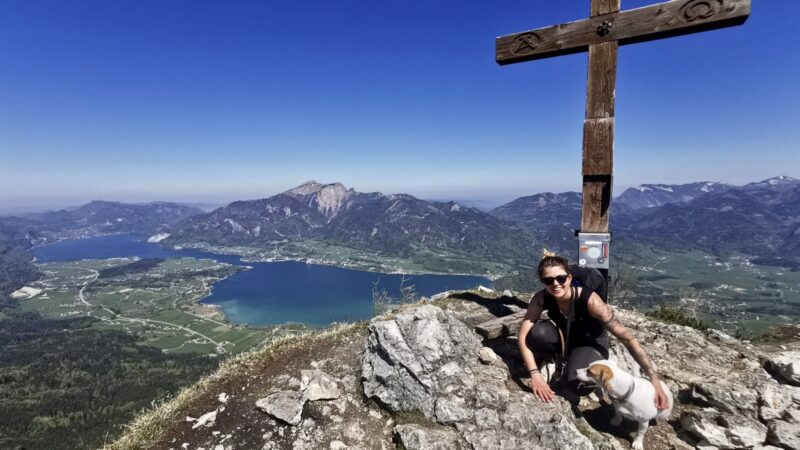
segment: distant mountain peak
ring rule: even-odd
[[[744,186],[743,188],[748,189],[760,189],[783,188],[790,187],[794,185],[797,185],[800,181],[794,178],[785,175],[781,175],[763,180],[762,181],[750,183]]]
[[[356,193],[353,189],[349,189],[339,182],[325,184],[312,180],[298,186],[283,193],[285,195],[292,197],[305,203],[310,207],[316,209],[320,212],[329,217],[334,217],[350,196]]]
[[[635,209],[658,207],[668,203],[685,203],[703,194],[728,190],[732,187],[723,182],[707,181],[677,185],[657,184],[644,184],[634,187],[628,189],[617,198],[619,202]]]
[[[797,182],[798,180],[789,176],[781,175],[782,176],[773,177],[762,181],[762,183],[767,183],[771,185],[775,185],[782,184]]]
[[[303,196],[310,195],[317,192],[326,185],[313,180],[309,180],[294,188],[288,190],[283,193],[291,196]]]

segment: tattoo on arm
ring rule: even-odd
[[[643,373],[648,377],[652,377],[655,373],[654,367],[646,354],[638,343],[637,341],[636,344],[637,345],[628,347],[631,354],[634,359],[640,366]]]
[[[609,306],[608,310],[610,311],[610,317],[607,319],[603,321],[603,325],[607,328],[609,328],[615,323],[619,323],[619,322],[614,313]]]
[[[646,376],[651,377],[655,374],[655,369],[652,363],[638,341],[622,323],[618,320],[613,311],[607,304],[603,310],[600,318],[607,330],[624,344],[633,358],[639,365],[642,371]]]

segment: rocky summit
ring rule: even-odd
[[[478,323],[525,308],[525,304],[509,296],[494,298],[471,292],[419,303],[373,319],[369,324],[353,325],[324,333],[298,337],[228,363],[215,375],[135,422],[128,433],[107,448],[238,449],[596,449],[628,449],[636,424],[625,422],[619,427],[610,426],[612,407],[597,397],[573,398],[562,393],[549,405],[533,397],[513,336],[484,340],[473,330]],[[645,439],[646,449],[800,449],[800,328],[793,328],[782,345],[760,346],[738,340],[716,330],[704,331],[655,321],[632,311],[618,311],[618,315],[644,345],[676,399],[671,418],[648,429]],[[627,352],[614,342],[611,356],[629,371],[638,372]]]

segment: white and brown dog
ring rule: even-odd
[[[588,368],[577,370],[577,379],[589,383],[594,382],[611,400],[615,408],[615,415],[610,422],[612,426],[620,426],[623,417],[638,423],[638,430],[631,445],[633,450],[643,450],[643,439],[651,419],[665,419],[670,416],[673,405],[672,393],[664,382],[659,380],[668,399],[668,405],[666,409],[659,411],[655,406],[655,390],[651,382],[644,378],[635,377],[621,369],[615,361],[603,360],[591,363]]]

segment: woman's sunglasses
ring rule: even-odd
[[[541,278],[541,280],[545,285],[550,286],[554,284],[556,282],[561,285],[565,284],[569,276],[570,275],[558,275],[560,276],[552,277],[545,277]]]

